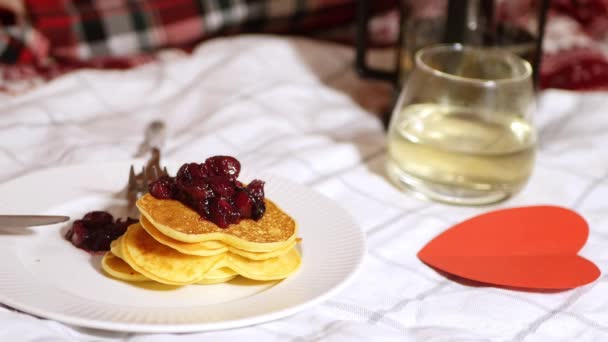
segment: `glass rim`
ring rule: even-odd
[[[521,82],[531,77],[532,73],[532,68],[529,62],[513,53],[494,47],[483,48],[485,47],[475,47],[465,46],[459,43],[452,44],[435,44],[422,48],[416,52],[415,57],[416,67],[435,76],[446,78],[455,81],[464,82],[486,87],[491,87],[503,84]],[[461,52],[468,51],[474,51],[477,50],[484,50],[496,55],[500,55],[513,60],[520,64],[524,70],[521,74],[511,77],[496,79],[486,79],[460,76],[443,71],[432,67],[423,61],[423,55],[431,53],[453,51]]]

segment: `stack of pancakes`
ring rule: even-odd
[[[157,199],[149,193],[138,200],[137,206],[141,214],[140,222],[130,226],[124,235],[112,242],[111,250],[104,255],[101,267],[109,274],[119,279],[130,281],[147,281],[151,280],[170,285],[209,284],[229,281],[239,275],[250,279],[263,281],[283,279],[295,272],[300,266],[300,255],[295,247],[297,243],[295,221],[272,202],[266,199],[266,211],[262,218],[257,221],[245,219],[226,228],[220,228],[212,222],[201,218],[198,213],[178,201]]]

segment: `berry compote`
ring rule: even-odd
[[[74,221],[70,230],[66,233],[65,238],[71,242],[75,246],[92,253],[110,251],[110,243],[124,233],[129,225],[138,222],[130,217],[125,220],[120,219],[114,220],[112,215],[104,211],[94,211],[86,214],[82,219]]]
[[[202,218],[210,221],[222,228],[226,228],[231,224],[236,224],[242,219],[250,219],[257,220],[261,218],[265,212],[264,191],[264,181],[255,179],[246,186],[237,180],[241,169],[240,161],[230,156],[215,156],[206,159],[204,163],[189,163],[182,165],[175,177],[165,176],[149,184],[149,193],[157,199],[172,199],[177,200],[196,211]]]

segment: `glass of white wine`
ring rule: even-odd
[[[393,113],[389,127],[387,172],[391,180],[398,186],[430,199],[453,204],[466,205],[480,205],[494,203],[508,198],[519,191],[526,183],[532,172],[535,156],[536,131],[531,121],[534,98],[531,67],[529,63],[517,56],[504,50],[469,47],[455,45],[437,45],[424,48],[416,52],[414,69],[405,84]]]

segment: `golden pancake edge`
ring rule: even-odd
[[[250,219],[241,220],[238,224],[233,224],[224,229],[210,221],[201,219],[199,214],[177,200],[157,199],[148,193],[139,199],[136,204],[142,215],[157,229],[163,234],[175,240],[190,243],[195,243],[205,241],[218,241],[240,249],[252,252],[270,252],[287,247],[295,241],[297,230],[295,221],[271,201],[265,198],[266,212],[258,221]]]

